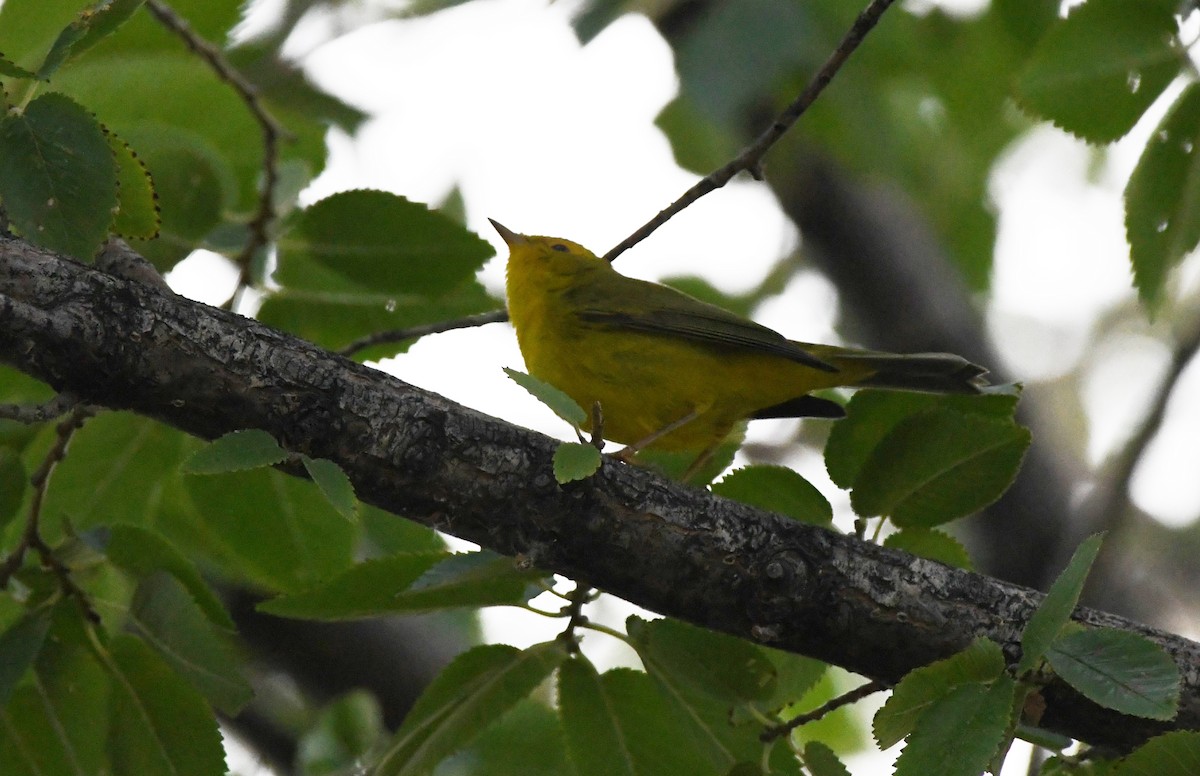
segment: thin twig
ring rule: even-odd
[[[590,587],[582,583],[577,583],[575,588],[568,595],[569,604],[563,608],[562,613],[569,617],[568,624],[559,637],[566,645],[567,651],[574,653],[579,651],[578,639],[574,631],[588,623],[588,618],[583,613],[584,605],[594,599],[593,591]]]
[[[255,253],[269,242],[268,230],[276,215],[274,204],[275,189],[278,183],[278,147],[281,139],[292,139],[293,135],[263,106],[257,87],[231,65],[220,49],[197,34],[174,10],[160,0],[146,0],[146,7],[165,27],[182,39],[187,46],[209,64],[219,78],[229,84],[241,98],[261,128],[263,137],[263,179],[260,187],[257,211],[247,225],[249,234],[245,244],[234,260],[239,269],[239,275],[235,291],[224,307],[236,310],[243,292],[250,284],[250,269]]]
[[[861,700],[872,694],[885,690],[886,686],[878,681],[871,681],[829,701],[811,712],[798,716],[782,724],[767,728],[759,737],[762,742],[767,743],[788,734],[800,726],[816,721],[844,706]]]
[[[16,546],[0,564],[0,589],[5,588],[12,576],[21,566],[28,550],[32,549],[37,552],[43,565],[55,574],[63,591],[69,596],[75,598],[87,619],[94,623],[99,623],[99,617],[83,592],[71,578],[70,569],[56,557],[51,547],[46,544],[39,531],[41,511],[51,475],[56,465],[65,457],[68,445],[75,433],[96,410],[88,405],[77,404],[68,416],[56,426],[57,435],[54,443],[30,478],[33,493],[24,531]]]
[[[352,342],[336,352],[340,355],[349,357],[362,350],[372,346],[403,341],[461,328],[467,328],[497,322],[502,322],[508,319],[507,311],[503,308],[482,313],[466,316],[461,318],[370,334]]]
[[[79,398],[67,392],[63,392],[46,401],[39,404],[0,404],[0,418],[12,420],[25,424],[31,424],[43,422],[54,419],[64,414],[79,403]]]
[[[603,256],[609,262],[650,235],[671,218],[702,197],[724,186],[739,172],[747,171],[758,180],[762,180],[762,160],[767,152],[795,123],[812,104],[875,25],[894,0],[871,0],[867,7],[862,11],[835,50],[817,72],[805,89],[772,123],[764,132],[731,161],[708,175],[688,190],[678,199]]]

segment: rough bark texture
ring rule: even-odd
[[[1035,591],[951,568],[780,517],[667,481],[635,467],[609,462],[591,479],[559,487],[550,472],[555,441],[496,420],[248,319],[89,268],[13,240],[0,240],[0,360],[100,405],[136,411],[206,439],[243,427],[265,429],[292,451],[333,459],[348,473],[363,501],[590,584],[656,611],[834,663],[885,682],[962,648],[980,635],[996,640],[1012,661],[1019,653],[1019,632],[1042,596]],[[1099,709],[1063,685],[1050,685],[1044,726],[1095,744],[1125,748],[1167,728],[1200,726],[1200,645],[1099,612],[1081,609],[1075,615],[1080,622],[1138,630],[1164,646],[1179,664],[1184,680],[1182,711],[1175,723],[1165,724],[1124,717]]]

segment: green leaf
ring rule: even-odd
[[[773,664],[754,644],[671,620],[646,621],[631,616],[627,621],[627,632],[649,675],[687,735],[689,743],[717,772],[724,772],[739,762],[761,758],[763,747],[753,726],[733,726],[731,712],[734,706],[749,700],[764,700],[772,697],[776,678]],[[794,759],[786,757],[795,768]]]
[[[364,550],[366,557],[426,551],[443,552],[446,548],[446,542],[436,531],[422,524],[407,520],[367,504],[360,504],[359,522],[364,532],[366,546]]]
[[[1062,634],[1054,641],[1046,653],[1046,659],[1057,675],[1095,703],[1123,714],[1167,721],[1174,718],[1178,710],[1181,678],[1177,665],[1162,648],[1139,634],[1110,628],[1097,628]]]
[[[1169,732],[1152,738],[1121,761],[1114,772],[1114,776],[1193,776],[1200,771],[1200,732],[1182,730]]]
[[[44,247],[65,253],[82,260],[91,260],[106,236],[117,202],[117,166],[102,129],[88,111],[62,93],[46,93],[32,101],[22,113],[10,112],[0,120],[0,196],[11,221],[24,237]]]
[[[821,45],[814,37],[812,20],[805,8],[787,0],[761,0],[755,3],[721,3],[706,7],[689,20],[688,33],[676,47],[675,57],[683,94],[687,97],[698,115],[719,126],[738,130],[746,112],[755,100],[764,97],[765,86],[790,78],[797,67],[805,67],[810,47]],[[713,52],[737,52],[729,56],[714,56]]]
[[[357,190],[335,194],[296,214],[289,221],[290,230],[280,239],[276,279],[286,288],[323,291],[335,289],[350,293],[361,292],[431,296],[445,294],[471,277],[494,252],[490,244],[443,215],[404,198],[382,191]]]
[[[16,685],[37,657],[51,624],[51,610],[47,608],[40,608],[29,612],[0,635],[0,708],[4,707],[8,702]]]
[[[20,455],[16,450],[7,445],[0,445],[0,529],[4,528],[17,514],[23,501],[25,492],[28,482],[28,477]]]
[[[921,715],[896,763],[895,776],[927,776],[935,773],[939,776],[977,776],[985,771],[1004,740],[1009,726],[1016,686],[1014,681],[1006,675],[1002,675],[990,684],[968,683],[957,686]]]
[[[808,773],[812,776],[851,776],[849,771],[830,747],[818,741],[810,741],[805,746],[803,752],[803,760]]]
[[[219,633],[186,588],[170,574],[164,571],[156,571],[140,581],[130,608],[131,629],[157,651],[179,676],[183,677],[215,707],[232,716],[253,697],[251,689],[241,674],[227,633]]]
[[[964,546],[953,537],[941,531],[927,528],[905,528],[885,538],[884,546],[902,550],[918,556],[936,560],[949,565],[968,570],[973,569],[973,564]]]
[[[227,433],[192,455],[183,464],[182,470],[188,474],[214,474],[241,471],[274,465],[285,460],[288,455],[268,432],[256,429],[247,429]]]
[[[385,613],[430,611],[449,608],[521,604],[538,592],[533,583],[544,576],[543,572],[519,570],[513,560],[490,552],[482,551],[455,555],[447,552],[406,553],[362,562],[333,578],[305,591],[279,597],[258,605],[260,610],[274,615],[310,619],[331,620],[378,616]]]
[[[244,16],[244,0],[172,0],[169,7],[178,17],[184,20],[193,33],[220,48],[225,46],[230,31]],[[177,51],[180,44],[178,36],[148,12],[134,15],[116,34],[105,39],[96,49],[96,57],[107,57],[137,55],[156,50]],[[222,53],[229,57],[233,52],[226,48]]]
[[[350,566],[357,537],[356,527],[335,512],[326,500],[315,496],[313,484],[265,468],[204,477],[187,477],[184,482],[188,499],[203,519],[195,528],[203,532],[202,537],[192,538],[191,542],[208,550],[210,558],[235,578],[252,582],[271,590],[298,590],[341,572]]]
[[[143,643],[131,636],[119,635],[112,639],[107,667],[113,682],[113,705],[112,730],[109,741],[114,773],[145,774],[167,773],[182,776],[209,776],[225,772],[224,752],[216,721],[203,698],[175,673]]]
[[[556,712],[537,700],[525,699],[490,725],[467,746],[441,763],[432,776],[560,776],[571,773],[567,760],[562,730]]]
[[[562,644],[556,641],[536,645],[523,651],[499,644],[477,647],[459,656],[433,681],[412,708],[377,767],[378,776],[396,776],[426,773],[442,760],[481,733],[488,724],[530,694],[568,656]]]
[[[35,73],[17,65],[4,56],[0,55],[0,76],[24,79],[34,79],[38,77]]]
[[[627,631],[630,641],[650,675],[672,686],[689,688],[693,691],[708,694],[723,701],[763,700],[773,694],[776,679],[775,666],[758,647],[742,639],[691,625],[675,619],[665,618],[648,621],[632,615],[627,621]]]
[[[1186,55],[1176,42],[1175,4],[1164,0],[1092,0],[1074,7],[1067,18],[1056,24],[1041,40],[1017,81],[1017,98],[1024,108],[1091,142],[1113,141],[1127,133],[1179,71]]]
[[[6,776],[43,776],[47,774],[89,774],[109,772],[104,765],[105,741],[110,722],[109,683],[103,671],[92,655],[75,601],[64,600],[55,607],[49,636],[44,641],[34,667],[34,677],[19,686],[6,706],[0,708],[0,762]]]
[[[257,204],[257,184],[262,173],[262,130],[235,91],[214,75],[208,64],[175,41],[173,49],[157,51],[129,50],[117,56],[102,56],[99,51],[87,57],[86,66],[66,67],[55,78],[56,87],[88,106],[103,123],[128,141],[148,165],[161,195],[168,190],[175,196],[184,196],[191,207],[220,211],[227,206],[245,215]],[[184,187],[189,179],[182,175],[177,183],[165,181],[156,152],[205,154],[205,176],[219,176],[220,189],[209,178],[192,180],[204,184],[204,190],[189,194]],[[311,139],[289,126],[297,142],[280,144],[281,160],[307,152]],[[177,209],[163,196],[164,233],[169,211]],[[154,149],[146,143],[148,134],[157,136]],[[201,201],[201,197],[211,193],[219,195],[212,201]],[[108,40],[114,43],[123,36],[124,30]]]
[[[353,521],[357,514],[357,503],[352,483],[344,471],[335,462],[325,459],[314,459],[307,456],[301,456],[301,461],[311,478],[338,513],[347,519]]]
[[[265,301],[257,318],[269,325],[286,330],[324,347],[335,349],[370,334],[436,323],[487,311],[502,306],[500,301],[489,296],[478,282],[472,279],[449,293],[433,299],[422,296],[361,292],[344,292],[333,289],[300,291],[285,289],[272,293]],[[353,357],[358,360],[374,360],[393,356],[406,350],[417,338],[402,341],[382,343],[357,352]]]
[[[48,79],[67,60],[78,56],[118,29],[140,8],[145,0],[98,0],[90,6],[82,10],[73,22],[62,30],[38,71],[37,78]]]
[[[912,733],[924,715],[942,699],[958,688],[969,685],[978,685],[996,680],[1005,671],[1005,661],[1000,645],[985,638],[979,638],[965,649],[949,657],[911,671],[896,685],[890,697],[875,715],[872,727],[873,734],[880,749],[887,749]]]
[[[808,710],[799,708],[798,704],[810,694],[828,674],[829,665],[821,661],[792,653],[763,647],[758,647],[774,666],[775,681],[773,683],[773,691],[770,696],[761,701],[755,701],[745,704],[745,709],[755,709],[766,714],[778,714],[787,706],[798,712]],[[735,722],[755,720],[752,716],[747,718],[740,709],[735,711],[733,717]]]
[[[111,412],[92,418],[71,440],[70,454],[55,468],[53,486],[47,492],[43,513],[53,519],[69,519],[75,529],[86,529],[101,524],[123,523],[147,526],[154,521],[164,488],[180,479],[179,466],[191,441],[182,433],[157,422],[126,412]],[[53,428],[45,428],[42,439],[49,446],[54,435]]]
[[[796,472],[782,466],[756,465],[734,470],[712,486],[711,491],[717,495],[791,517],[799,521],[821,526],[829,526],[832,522],[832,508],[821,492]]]
[[[114,217],[112,228],[115,233],[126,238],[151,239],[158,235],[160,223],[160,213],[155,189],[149,171],[144,163],[127,143],[109,130],[105,135],[117,163],[119,202],[118,210]]]
[[[588,443],[569,442],[558,445],[553,457],[553,467],[556,480],[559,484],[563,484],[588,478],[598,470],[603,462],[600,452],[595,446]]]
[[[1125,190],[1125,225],[1135,283],[1144,306],[1153,314],[1159,307],[1169,271],[1200,243],[1200,139],[1200,84],[1190,84],[1151,136]]]
[[[908,417],[891,429],[865,461],[851,495],[851,503],[857,513],[864,516],[887,515],[900,527],[931,527],[976,512],[999,498],[1015,476],[1030,439],[1028,430],[1006,421],[940,407]]]
[[[189,129],[142,122],[125,129],[127,139],[152,177],[157,219],[155,239],[137,243],[138,250],[161,271],[165,272],[190,253],[221,224],[224,210],[233,204],[237,194],[237,181],[229,160],[206,138]]]
[[[942,397],[926,394],[869,390],[859,390],[846,405],[847,416],[834,425],[826,445],[825,456],[827,470],[835,484],[844,489],[851,489],[855,484],[866,462],[883,439],[903,420],[924,411],[941,408],[980,415],[998,420],[1012,420],[1018,397],[1005,395],[963,396]]]
[[[230,631],[234,630],[235,625],[220,600],[189,558],[158,533],[134,525],[113,525],[108,530],[108,541],[104,548],[105,554],[113,564],[138,578],[147,577],[157,571],[166,571],[179,582],[212,623],[218,627]]]
[[[359,689],[346,693],[322,709],[315,724],[303,734],[298,743],[297,761],[301,773],[314,775],[352,773],[364,763],[370,761],[372,750],[384,740],[386,729],[378,700],[369,691]]]
[[[740,149],[735,135],[699,115],[688,98],[681,94],[666,105],[655,119],[655,124],[664,134],[670,143],[675,162],[682,168],[701,175],[705,175],[721,166],[736,155]]]
[[[568,753],[578,776],[642,776],[652,774],[718,774],[718,770],[703,759],[695,748],[687,744],[686,733],[649,677],[645,673],[619,668],[600,675],[586,658],[578,656],[562,664],[559,671],[559,700]]]
[[[1042,603],[1031,617],[1022,634],[1022,657],[1016,668],[1017,676],[1032,670],[1057,638],[1068,621],[1077,604],[1091,566],[1099,552],[1103,539],[1103,534],[1094,534],[1083,541],[1076,550],[1067,566],[1054,582]]]
[[[28,71],[36,71],[45,57],[46,53],[63,28],[72,23],[79,11],[81,0],[6,0],[0,7],[0,48],[11,61],[24,66]]]
[[[527,391],[550,409],[559,417],[576,428],[581,427],[588,419],[588,413],[582,408],[568,395],[556,387],[526,373],[506,367],[503,371],[511,379]]]

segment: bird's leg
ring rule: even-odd
[[[615,454],[616,458],[626,463],[631,463],[634,456],[641,450],[697,418],[701,411],[694,409],[682,417],[670,423],[641,440],[627,446]]]
[[[695,474],[697,474],[702,467],[710,461],[717,451],[722,442],[718,441],[700,453],[698,457],[692,462],[680,477],[680,482],[687,484]]]

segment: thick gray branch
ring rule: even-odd
[[[1019,654],[1019,631],[1042,596],[1032,591],[788,520],[667,481],[634,467],[608,461],[592,479],[559,487],[550,472],[554,441],[464,407],[247,319],[85,267],[13,240],[0,240],[0,359],[88,402],[139,412],[206,439],[243,427],[265,429],[291,450],[335,460],[347,471],[363,501],[598,587],[658,612],[825,660],[884,682],[894,682],[911,669],[952,653],[982,634],[1001,643],[1012,660]],[[1137,630],[1160,642],[1176,659],[1184,675],[1183,709],[1177,722],[1166,725],[1105,713],[1060,684],[1049,687],[1044,726],[1093,743],[1122,749],[1166,728],[1200,726],[1200,645],[1096,611],[1079,609],[1080,622]]]

